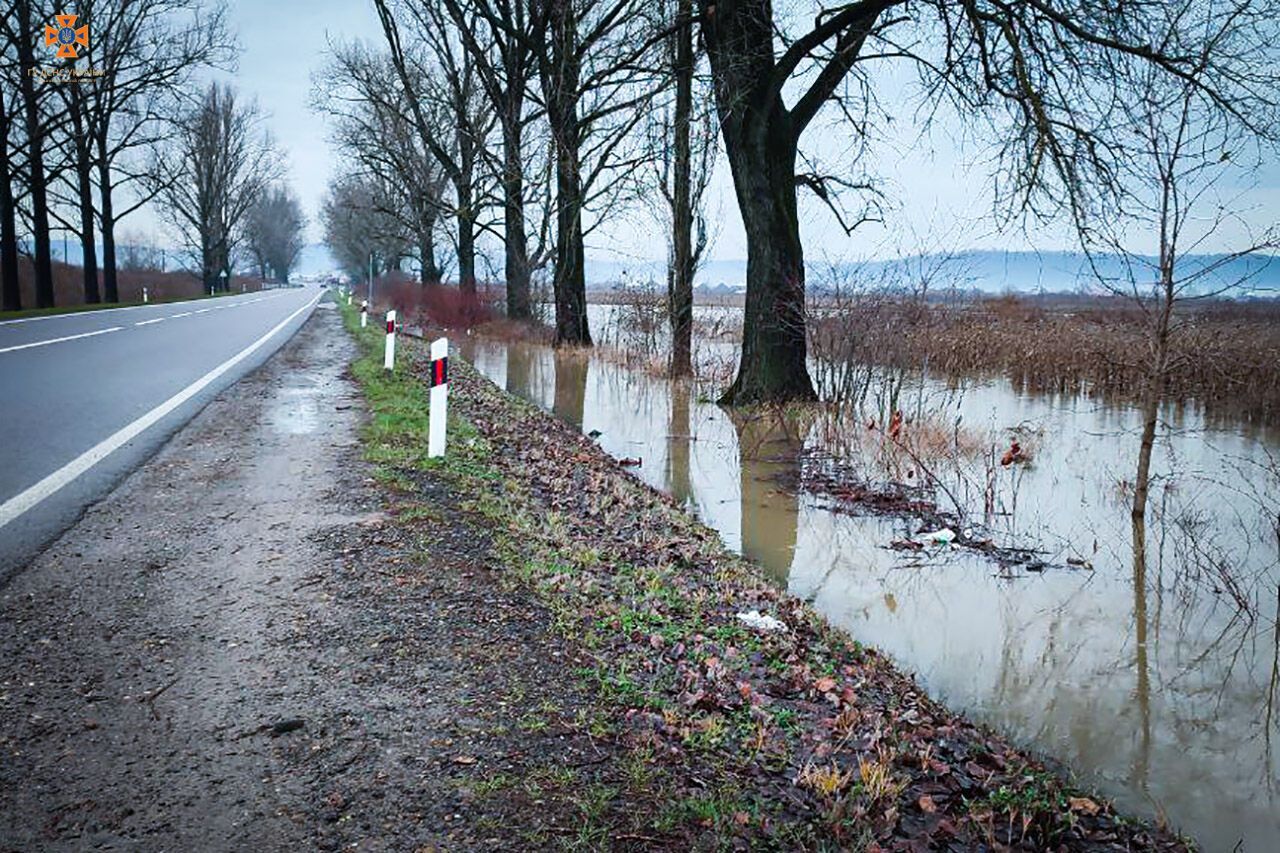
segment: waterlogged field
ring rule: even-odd
[[[816,413],[762,412],[731,416],[685,384],[674,384],[621,359],[469,339],[462,353],[496,383],[581,427],[649,483],[672,494],[792,593],[813,601],[833,622],[886,651],[947,703],[1066,763],[1131,811],[1167,818],[1210,849],[1229,849],[1243,838],[1248,849],[1273,849],[1280,837],[1280,763],[1271,746],[1280,729],[1274,706],[1280,696],[1277,615],[1280,574],[1280,437],[1274,431],[1208,420],[1194,404],[1167,408],[1163,418],[1174,427],[1157,445],[1152,510],[1145,531],[1131,526],[1128,489],[1139,447],[1137,410],[1080,394],[1034,395],[999,379],[940,381],[899,372],[875,372],[859,408]],[[920,546],[915,540],[946,523],[955,528],[956,544]],[[731,360],[732,343],[703,343],[703,361]],[[607,339],[610,305],[592,316]],[[891,439],[888,411],[906,415]],[[1000,465],[1015,440],[1017,460]]]

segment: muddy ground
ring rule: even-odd
[[[451,496],[431,482],[434,508],[414,532],[390,523],[358,444],[364,404],[347,371],[355,349],[332,307],[322,306],[295,338],[263,367],[212,402],[157,455],[0,591],[0,850],[102,850],[509,849],[578,833],[579,789],[608,757],[584,726],[563,724],[581,690],[569,673],[574,655],[548,634],[540,608],[501,590],[488,574],[486,536],[451,510]],[[516,797],[476,797],[517,778],[524,780]]]

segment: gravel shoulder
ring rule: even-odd
[[[222,395],[0,592],[0,850],[234,850],[500,848],[514,836],[500,808],[487,823],[468,804],[467,780],[518,773],[529,778],[602,762],[590,736],[568,734],[556,720],[575,694],[567,675],[571,654],[545,633],[543,611],[496,588],[483,564],[488,537],[451,514],[449,494],[434,492],[430,510],[398,527],[386,513],[386,488],[375,480],[358,444],[366,409],[348,370],[356,348],[333,309],[319,310],[280,354]],[[538,818],[558,833],[556,808]]]

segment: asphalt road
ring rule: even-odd
[[[77,519],[87,506],[98,500],[222,390],[265,361],[307,320],[324,291],[309,287],[184,302],[0,322],[0,585]]]

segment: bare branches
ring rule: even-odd
[[[225,285],[230,276],[235,251],[243,239],[243,226],[250,210],[271,184],[282,177],[283,167],[271,139],[261,125],[261,114],[254,103],[240,103],[231,88],[215,83],[209,86],[202,101],[190,112],[171,149],[157,159],[156,174],[161,182],[160,196],[164,201],[164,213],[183,237],[194,259],[199,263],[204,284],[211,291]]]

